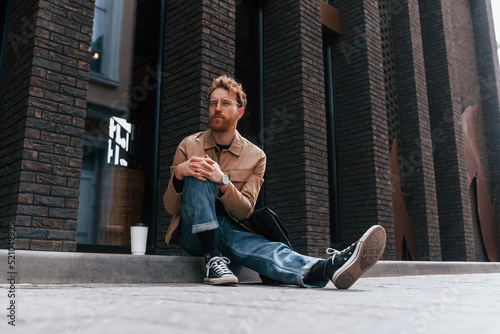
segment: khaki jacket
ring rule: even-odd
[[[215,139],[210,129],[209,130],[186,137],[177,148],[171,168],[171,177],[163,199],[166,211],[173,216],[167,232],[165,240],[167,244],[177,244],[176,232],[179,226],[182,200],[182,193],[177,193],[173,187],[172,180],[177,165],[192,157],[202,157],[206,154],[212,159],[218,163],[222,171],[229,176],[231,182],[224,195],[216,194],[230,216],[238,221],[248,218],[252,213],[261,187],[264,181],[263,177],[266,164],[266,156],[262,150],[240,135],[237,131],[229,149],[219,152]]]

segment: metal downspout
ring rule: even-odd
[[[259,90],[258,94],[259,102],[259,127],[258,138],[261,150],[265,150],[264,133],[265,129],[264,124],[265,111],[264,90],[264,52],[263,29],[263,2],[264,1],[260,0],[258,10],[258,60],[259,82]],[[265,183],[260,192],[258,200],[258,206],[263,208],[266,204],[266,188]]]
[[[157,76],[156,98],[155,107],[155,121],[154,144],[154,153],[153,162],[154,166],[153,171],[153,208],[151,232],[152,238],[152,250],[156,252],[157,246],[158,214],[159,183],[160,143],[161,126],[162,82],[163,54],[164,47],[165,9],[165,0],[161,0],[160,21],[160,29],[158,45],[159,45],[158,51]]]
[[[337,177],[336,144],[335,114],[334,95],[334,88],[332,54],[332,43],[330,37],[325,37],[325,88],[327,118],[328,144],[329,174],[330,212],[330,229],[331,241],[336,249],[340,246],[340,225],[339,204],[338,181]]]

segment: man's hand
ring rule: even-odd
[[[203,157],[193,157],[185,161],[177,166],[175,173],[175,177],[180,180],[185,179],[183,177],[192,176],[202,181],[204,181],[211,176],[214,169],[213,164],[215,162],[206,155]]]
[[[206,155],[203,157],[193,157],[185,161],[177,166],[176,170],[175,175],[177,179],[182,180],[188,176],[192,176],[202,181],[206,181],[207,179],[215,183],[219,183],[224,175],[219,166],[216,162]]]
[[[209,160],[212,164],[213,170],[212,174],[208,179],[217,184],[220,183],[224,174],[221,170],[220,167],[217,162],[214,161],[207,156],[206,154],[204,158],[209,159]],[[219,189],[222,194],[224,194],[227,189],[229,185],[228,184],[226,185],[219,185]]]

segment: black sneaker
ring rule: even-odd
[[[206,267],[207,271],[204,279],[204,283],[219,285],[238,284],[238,279],[226,265],[231,261],[227,258],[222,256],[218,250],[214,250],[205,255]]]
[[[324,271],[325,277],[331,277],[331,280],[338,289],[346,289],[352,286],[357,280],[360,277],[380,259],[384,251],[386,242],[386,236],[385,229],[379,225],[374,225],[357,241],[342,251],[338,251],[330,248],[326,252],[333,255],[327,261]]]

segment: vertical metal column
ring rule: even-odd
[[[264,122],[265,112],[264,89],[264,53],[263,20],[263,2],[264,1],[260,0],[258,10],[258,61],[259,83],[259,91],[258,95],[259,103],[259,122],[258,139],[260,144],[260,148],[264,150],[265,149],[264,134],[265,129]],[[266,188],[265,183],[261,189],[260,194],[258,200],[258,207],[264,207],[266,203]]]
[[[259,82],[259,139],[260,145],[263,150],[265,148],[264,137],[264,76],[264,62],[263,29],[263,7],[262,0],[259,1],[258,16],[258,60]]]
[[[333,68],[332,57],[332,42],[330,36],[324,36],[324,42],[323,40],[324,50],[325,82],[326,110],[327,114],[328,148],[329,170],[330,217],[330,232],[332,245],[336,248],[338,248],[340,244],[340,225],[339,202],[338,186],[336,152],[336,140],[335,117],[334,90]]]
[[[165,9],[165,0],[161,0],[160,19],[160,25],[158,54],[157,75],[156,99],[155,104],[155,127],[154,138],[153,177],[152,220],[150,228],[150,236],[152,236],[152,251],[156,251],[157,247],[157,241],[158,211],[159,185],[160,141],[161,125],[162,83],[163,53],[164,49]]]

